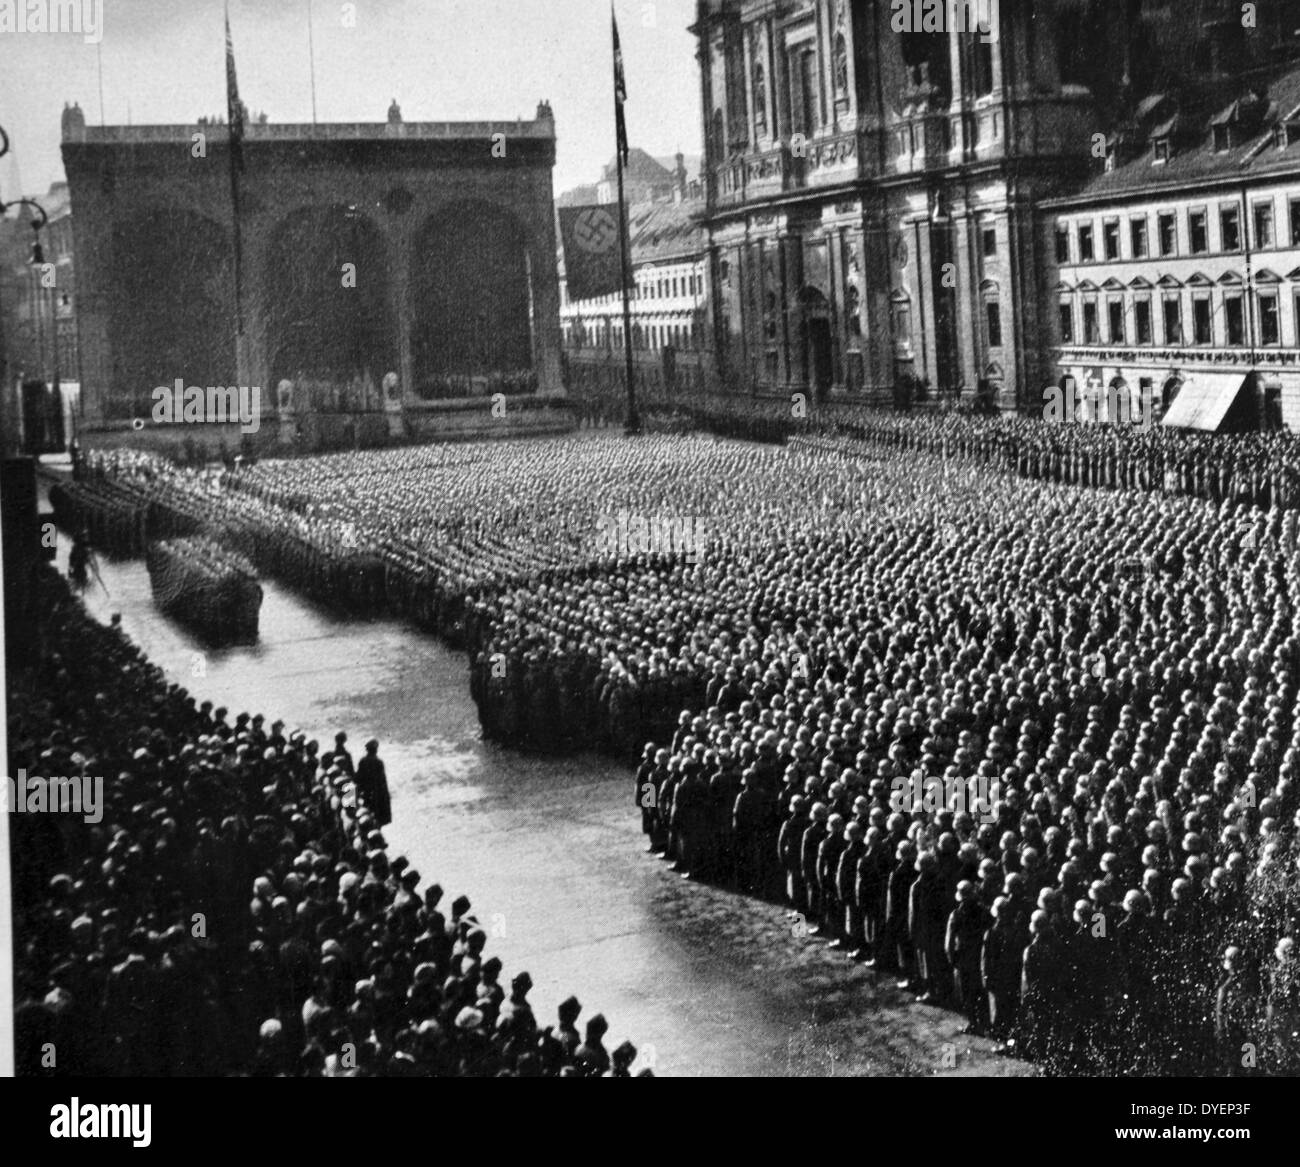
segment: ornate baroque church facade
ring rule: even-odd
[[[1058,374],[1053,356],[1057,284],[1051,227],[1041,204],[1079,190],[1104,163],[1104,143],[1144,93],[1176,83],[1176,74],[1220,43],[1239,6],[1206,0],[984,0],[913,4],[887,0],[700,0],[696,24],[706,142],[705,170],[714,338],[721,373],[734,391],[774,396],[803,392],[814,398],[888,402],[900,385],[925,384],[930,399],[985,398],[1003,408],[1031,407]],[[1260,3],[1253,43],[1235,38],[1241,60],[1205,59],[1214,68],[1255,66],[1251,43],[1274,55],[1293,2]]]

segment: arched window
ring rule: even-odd
[[[767,125],[767,109],[766,76],[764,67],[761,61],[756,61],[753,70],[753,99],[755,130],[757,135],[762,135],[766,133]]]
[[[1131,387],[1122,376],[1116,376],[1110,381],[1105,400],[1099,403],[1103,412],[1098,419],[1113,424],[1132,424],[1135,413]]]

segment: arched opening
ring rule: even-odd
[[[1132,424],[1138,413],[1135,409],[1131,387],[1123,377],[1118,375],[1109,382],[1107,394],[1104,404],[1105,416],[1101,419],[1112,424]]]
[[[147,209],[113,226],[112,251],[116,285],[110,308],[113,357],[112,391],[105,400],[105,413],[109,418],[142,418],[150,416],[153,389],[181,378],[185,385],[228,386],[237,382],[236,366],[233,249],[226,228],[195,213],[173,207]]]
[[[828,301],[823,293],[815,287],[805,286],[799,292],[797,298],[802,314],[802,358],[804,379],[813,389],[818,400],[824,399],[834,382],[834,358],[831,319]]]
[[[321,410],[360,410],[381,407],[381,380],[397,363],[396,333],[389,310],[388,261],[382,235],[374,222],[353,207],[337,206],[294,211],[277,226],[269,248],[267,273],[268,307],[267,344],[273,384],[287,378],[295,383],[294,401],[298,408]]]
[[[475,200],[447,206],[429,219],[417,238],[412,265],[415,314],[411,339],[417,393],[425,397],[463,396],[470,392],[470,378],[497,375],[513,378],[529,375],[533,368],[532,335],[527,237],[520,223],[508,211]]]
[[[931,86],[934,90],[934,107],[945,104],[950,93],[949,42],[944,32],[915,30],[898,34],[898,41],[903,62],[907,70],[908,82],[912,88]]]
[[[1267,432],[1279,432],[1286,428],[1282,403],[1282,384],[1277,378],[1261,379],[1260,388],[1261,400],[1260,405],[1261,429]]]

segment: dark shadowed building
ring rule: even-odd
[[[264,412],[393,410],[426,400],[483,395],[506,383],[512,390],[560,391],[559,303],[552,187],[556,124],[545,102],[532,122],[406,123],[394,104],[385,123],[324,125],[247,124],[239,186],[239,231],[234,229],[228,130],[224,124],[90,127],[81,116],[64,125],[63,158],[75,210],[86,425],[146,418],[155,386],[261,385]],[[236,324],[236,245],[240,252],[243,338]]]

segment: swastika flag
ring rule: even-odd
[[[621,241],[617,204],[600,204],[559,209],[560,227],[564,252],[568,294],[570,301],[583,301],[622,292]]]
[[[624,108],[627,100],[627,88],[622,51],[616,17],[611,6],[613,49],[617,147],[623,166],[626,167],[629,159],[629,147]]]

